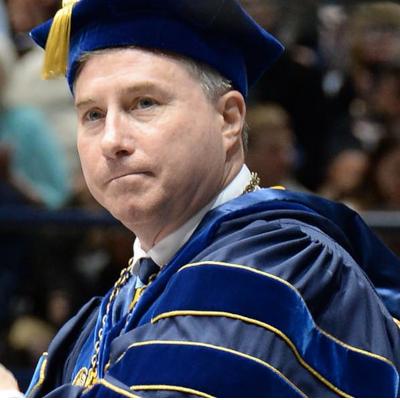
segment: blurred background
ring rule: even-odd
[[[251,90],[248,103],[249,142],[246,162],[252,171],[258,172],[263,187],[282,185],[288,189],[318,194],[344,203],[357,211],[393,251],[400,255],[400,4],[385,1],[263,0],[240,0],[244,8],[263,26],[285,45],[286,50],[274,67],[263,75],[258,85]],[[43,52],[31,42],[28,32],[34,27],[52,17],[60,6],[61,0],[0,0],[0,338],[0,360],[18,376],[23,391],[30,379],[37,360],[57,331],[90,297],[104,294],[111,287],[132,254],[133,235],[96,203],[84,185],[76,148],[76,120],[73,101],[65,81],[45,81],[40,78]]]

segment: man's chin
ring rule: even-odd
[[[129,204],[128,202],[117,208],[113,207],[109,209],[112,215],[128,228],[133,231],[138,227],[142,228],[152,224],[155,219],[154,207],[150,207],[150,203],[144,204],[136,203],[132,202]]]

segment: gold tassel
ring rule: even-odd
[[[70,39],[72,12],[73,6],[80,0],[63,0],[62,4],[62,8],[58,11],[54,17],[50,31],[46,42],[44,63],[42,73],[42,77],[45,79],[53,79],[65,76],[68,65],[69,45]]]

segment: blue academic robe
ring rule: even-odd
[[[77,385],[77,376],[88,368],[110,293],[103,298],[93,299],[60,331],[40,361],[28,392],[29,396],[74,397],[300,397],[394,397],[399,396],[400,333],[392,317],[400,318],[400,263],[398,258],[379,241],[357,214],[346,207],[314,196],[278,190],[265,189],[241,196],[209,212],[185,246],[166,264],[157,278],[143,293],[131,315],[126,315],[127,305],[132,299],[136,278],[132,277],[124,287],[111,309],[100,346],[99,381],[90,389]],[[104,372],[107,362],[111,366]]]

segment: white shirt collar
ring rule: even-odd
[[[207,212],[237,197],[242,194],[244,189],[249,183],[251,178],[251,174],[247,166],[243,164],[243,167],[233,180],[216,197],[199,211],[182,226],[159,242],[151,249],[147,253],[142,249],[138,238],[135,239],[133,247],[134,254],[133,261],[133,273],[137,273],[138,261],[142,258],[149,257],[161,267],[165,265],[172,257],[189,239]]]

